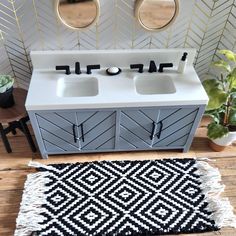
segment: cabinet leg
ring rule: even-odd
[[[12,152],[12,150],[10,146],[9,142],[6,135],[4,131],[4,129],[1,123],[0,124],[0,133],[5,147],[7,152],[10,153]]]
[[[187,153],[189,151],[190,147],[186,147],[183,149],[183,153]]]
[[[48,155],[49,154],[43,153],[41,154],[43,159],[48,159]]]
[[[28,128],[26,122],[21,119],[20,122],[19,120],[21,126],[24,133],[31,148],[32,152],[36,152],[37,150],[35,146],[34,142],[32,138]]]

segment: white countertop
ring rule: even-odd
[[[140,75],[149,74],[147,71],[142,74],[137,72],[122,68],[122,73],[115,76],[108,76],[105,72],[105,68],[101,68],[101,70],[92,72],[92,75],[83,74],[79,75],[74,74],[66,75],[61,71],[39,70],[35,70],[33,73],[31,82],[27,98],[26,105],[27,110],[45,110],[70,109],[103,108],[135,107],[160,106],[188,105],[207,104],[208,98],[194,69],[195,68],[189,66],[184,74],[177,74],[175,69],[166,70],[162,75],[168,75],[172,78],[177,92],[170,94],[144,95],[137,94],[134,83],[134,77]],[[61,78],[77,78],[78,80],[83,77],[90,77],[92,76],[98,78],[99,92],[97,96],[85,97],[59,97],[57,94],[57,81]]]
[[[26,103],[27,110],[46,110],[69,109],[115,108],[132,107],[170,106],[181,105],[206,105],[208,102],[208,97],[193,67],[193,63],[196,51],[193,49],[152,49],[150,50],[113,50],[79,51],[40,51],[31,53],[31,57],[34,68],[27,98]],[[60,78],[73,78],[78,80],[83,77],[94,77],[98,78],[99,92],[97,96],[77,97],[61,97],[57,95],[57,83]],[[156,76],[167,75],[171,77],[176,89],[176,93],[168,94],[142,95],[137,93],[135,87],[134,78],[141,75],[147,75]],[[157,67],[159,63],[170,62],[174,64],[174,68],[164,69],[164,73],[148,73],[147,71],[150,60],[155,60]],[[184,74],[178,74],[176,68],[181,57],[186,50],[188,53],[188,61],[186,70]],[[108,67],[115,66],[122,68],[122,73],[115,76],[108,76],[105,71]],[[89,64],[101,64],[101,70],[92,70],[92,75],[86,75],[84,67]],[[55,65],[70,65],[72,74],[66,76],[63,71],[55,71]],[[138,63],[144,63],[144,73],[140,74],[135,70],[128,69],[128,65]],[[83,74],[77,75],[74,72],[74,66],[76,61],[79,61],[81,65]]]

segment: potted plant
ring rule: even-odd
[[[0,107],[3,108],[8,108],[14,105],[15,104],[13,96],[13,88],[14,80],[11,76],[7,75],[0,75]]]
[[[212,122],[208,125],[207,129],[208,129],[207,135],[210,139],[210,145],[213,150],[218,151],[222,151],[225,147],[229,145],[236,140],[236,54],[229,50],[222,50],[218,52],[225,58],[215,62],[211,65],[216,69],[215,71],[218,75],[214,76],[214,78],[208,79],[203,81],[203,85],[209,97],[209,102],[205,114],[212,117]]]

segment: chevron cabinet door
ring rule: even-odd
[[[34,128],[35,133],[39,133],[38,137],[40,139],[38,143],[43,145],[42,149],[45,149],[48,154],[71,153],[81,152],[90,150],[94,152],[104,150],[113,150],[115,146],[116,118],[116,111],[101,111],[93,110],[91,111],[78,111],[38,112],[35,114],[36,122],[32,122],[38,126]]]
[[[74,142],[73,126],[76,122],[76,112],[48,112],[36,113],[35,117],[36,117],[44,147],[48,153],[64,153],[75,152],[79,150],[79,143]]]
[[[160,114],[159,118],[158,123],[161,123],[162,128],[158,131],[158,135],[155,135],[154,141],[153,144],[153,148],[177,148],[175,149],[183,148],[187,142],[190,134],[198,113],[199,108],[197,107],[194,107],[190,108],[165,108],[160,110]]]
[[[157,121],[159,113],[159,110],[154,108],[147,109],[141,108],[143,109],[137,109],[133,110],[131,109],[127,110],[123,110],[121,111],[120,120],[120,126],[119,145],[119,149],[123,150],[142,149],[150,149],[152,146],[152,141],[151,137],[153,130],[153,124]]]
[[[115,143],[116,121],[116,111],[112,111],[100,110],[102,111],[95,110],[90,111],[79,111],[76,113],[78,122],[78,134],[81,147],[81,150],[94,150],[92,151],[101,150],[113,150],[115,147]]]

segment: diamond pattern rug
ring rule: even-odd
[[[220,174],[218,170],[212,167],[206,162],[193,159],[167,159],[165,160],[135,161],[110,161],[70,164],[42,165],[38,163],[31,163],[31,166],[37,167],[39,172],[28,176],[25,186],[20,212],[17,221],[17,227],[15,235],[52,235],[123,235],[155,235],[189,233],[196,233],[219,230],[223,226],[231,226],[236,227],[236,219],[228,199],[220,198],[219,194],[224,190],[224,186],[220,184]]]

